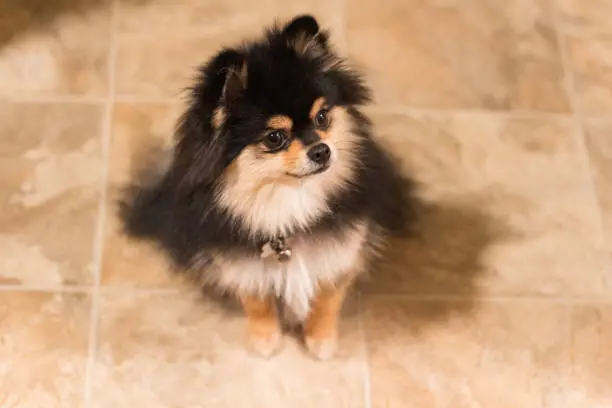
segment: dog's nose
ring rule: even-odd
[[[320,165],[324,165],[329,161],[331,154],[331,149],[326,143],[320,143],[310,148],[307,154],[310,160]]]

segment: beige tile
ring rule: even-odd
[[[294,342],[287,340],[285,348],[269,361],[250,355],[243,346],[243,319],[232,312],[222,310],[218,305],[184,295],[171,296],[126,294],[107,296],[102,303],[98,360],[96,365],[92,408],[144,406],[154,408],[204,407],[208,408],[223,407],[338,407],[355,408],[364,407],[363,347],[355,316],[344,321],[341,340],[342,353],[335,362],[319,362],[311,360]]]
[[[369,351],[372,403],[372,408],[441,408],[494,407],[498,408],[533,407],[553,407],[546,402],[553,398],[560,370],[567,362],[569,310],[566,306],[553,304],[511,302],[479,305],[469,312],[455,312],[455,308],[462,309],[462,305],[454,303],[421,303],[386,299],[380,300],[370,299],[366,304],[365,325]]]
[[[109,171],[109,189],[107,209],[105,241],[102,271],[102,285],[126,285],[157,288],[168,287],[178,283],[172,276],[169,262],[160,252],[150,244],[128,238],[124,233],[123,226],[118,217],[118,203],[121,198],[123,189],[136,179],[136,173],[151,160],[150,152],[171,147],[176,120],[181,112],[180,105],[140,104],[117,104],[114,109]],[[163,170],[163,159],[154,161]]]
[[[571,363],[558,397],[558,408],[580,408],[584,407],[601,408],[608,408],[612,406],[612,386],[609,380],[612,376],[612,325],[612,307],[608,305],[599,306],[595,305],[576,306],[572,313],[571,350]]]
[[[183,0],[172,2],[161,0],[142,1],[131,4],[123,0],[120,15],[116,88],[119,94],[139,95],[153,97],[175,97],[191,84],[198,66],[202,64],[223,46],[231,46],[260,33],[276,19],[283,20],[308,11],[320,15],[320,24],[337,28],[341,17],[339,0],[326,1],[322,0],[265,0],[254,3],[244,0],[235,0],[220,2],[204,2],[196,0]],[[337,33],[333,41],[342,41],[341,33]]]
[[[84,95],[97,96],[104,95],[106,91],[107,63],[109,51],[110,25],[110,0],[25,0],[21,1],[4,1],[0,3],[0,95],[20,96],[29,95]]]
[[[612,120],[594,120],[586,122],[586,139],[589,152],[593,178],[603,217],[603,225],[607,240],[607,248],[612,254],[612,137]]]
[[[55,286],[63,284],[87,284],[91,282],[93,241],[102,176],[103,162],[101,151],[101,135],[102,107],[95,105],[0,104],[0,133],[3,138],[0,155],[0,283],[42,286]]]
[[[569,56],[574,75],[578,107],[584,114],[599,115],[609,115],[612,111],[612,40],[597,40],[568,37]]]
[[[573,72],[578,101],[578,108],[587,115],[609,115],[612,111],[612,64],[611,60],[612,52],[612,27],[609,22],[612,11],[612,2],[605,0],[561,0],[559,5],[561,10],[562,22],[560,29],[566,34],[565,39],[568,45],[571,68]]]
[[[583,36],[599,37],[612,35],[612,28],[609,22],[612,14],[612,3],[608,0],[561,0],[558,2],[562,18],[562,29],[568,33],[572,33]]]
[[[568,103],[562,87],[562,71],[555,33],[551,20],[551,8],[548,0],[515,0],[500,2],[445,0],[414,0],[391,2],[382,8],[377,0],[347,2],[347,46],[352,57],[368,74],[379,103],[432,108],[461,108],[520,109],[560,112],[568,112]]]
[[[82,406],[85,374],[87,362],[87,350],[90,309],[90,302],[88,296],[76,294],[66,294],[3,292],[0,296],[0,405],[4,407],[38,407],[53,408]]]
[[[413,116],[379,114],[374,116],[380,138],[401,157],[404,167],[420,182],[420,195],[424,201],[419,213],[414,240],[395,242],[389,258],[375,269],[365,286],[367,290],[381,292],[406,292],[423,294],[506,295],[512,296],[531,295],[608,296],[612,286],[595,203],[591,192],[588,173],[572,121],[548,119],[509,119],[493,115]]]

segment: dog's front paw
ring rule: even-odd
[[[305,341],[306,347],[311,355],[320,360],[328,360],[332,358],[336,354],[338,347],[338,343],[337,336],[334,332],[334,334],[330,336],[321,337],[311,336],[306,336]]]
[[[276,354],[282,348],[283,337],[280,330],[273,330],[265,331],[248,329],[247,334],[247,346],[252,352],[262,357],[269,358]]]

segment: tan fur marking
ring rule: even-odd
[[[320,287],[311,305],[311,309],[305,322],[304,332],[305,336],[305,342],[311,354],[320,359],[324,360],[332,357],[337,348],[338,326],[339,315],[350,281],[348,280],[337,286],[332,286]]]
[[[218,108],[214,110],[212,118],[212,124],[213,128],[218,129],[222,125],[226,118],[226,113],[224,108],[222,107],[218,107]]]
[[[282,153],[283,155],[283,159],[285,168],[289,173],[295,168],[297,163],[300,159],[302,153],[304,149],[304,146],[300,139],[294,139],[291,143],[286,151]]]
[[[264,297],[245,295],[241,297],[242,304],[246,315],[249,321],[250,328],[260,331],[266,332],[277,327],[278,323],[275,304],[273,297]]]
[[[247,319],[247,340],[253,351],[266,356],[270,355],[279,347],[281,332],[274,298],[269,296],[263,297],[244,295],[241,300]]]
[[[309,116],[311,120],[314,120],[315,116],[321,109],[321,108],[325,106],[326,102],[326,101],[324,97],[320,97],[315,100],[311,107],[311,108]]]
[[[293,125],[292,119],[287,116],[283,115],[272,116],[267,122],[267,126],[272,129],[287,130],[291,129]]]
[[[320,130],[316,130],[317,135],[318,135],[321,140],[325,140],[329,138],[330,136],[328,132]]]
[[[336,287],[328,286],[320,288],[312,302],[311,310],[305,323],[305,336],[311,338],[324,339],[332,337],[336,334],[337,324],[339,313],[350,283],[345,283]]]

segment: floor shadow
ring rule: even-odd
[[[472,200],[429,202],[416,199],[414,225],[411,236],[392,239],[380,260],[373,265],[369,273],[357,286],[364,295],[407,295],[416,299],[457,299],[452,302],[441,302],[435,307],[418,309],[424,314],[418,317],[424,321],[443,319],[449,314],[469,312],[477,303],[481,281],[488,270],[485,261],[488,252],[492,245],[508,239],[515,239],[517,235],[508,225],[492,216],[479,203],[477,199]]]

